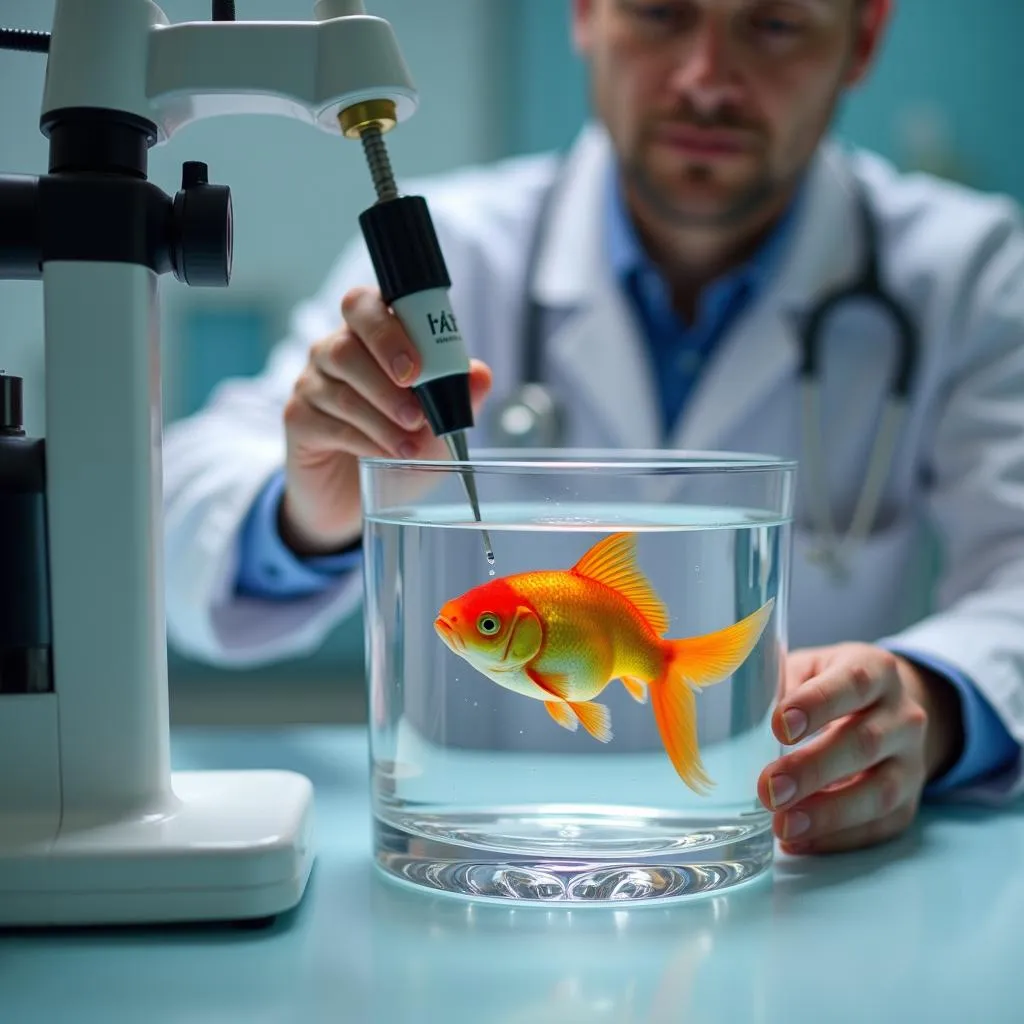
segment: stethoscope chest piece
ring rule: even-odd
[[[554,399],[546,388],[540,384],[528,383],[519,388],[513,395],[495,407],[492,415],[491,432],[501,443],[512,447],[533,448],[553,448],[559,443],[561,435],[560,415]]]

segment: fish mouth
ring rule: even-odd
[[[461,654],[465,652],[465,646],[462,639],[447,618],[440,614],[434,621],[434,626],[435,630],[443,641],[456,653]]]

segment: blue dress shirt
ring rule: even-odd
[[[791,232],[799,197],[781,222],[746,264],[722,277],[704,291],[693,324],[684,324],[675,309],[663,277],[646,255],[625,207],[618,177],[611,176],[606,194],[605,239],[611,264],[639,320],[657,381],[663,430],[668,435],[715,345],[768,283]],[[358,547],[338,555],[300,560],[282,543],[277,526],[277,512],[284,485],[283,472],[274,473],[260,493],[241,530],[237,590],[242,595],[273,600],[301,598],[320,591],[334,583],[340,575],[360,568],[362,555]],[[927,654],[889,644],[890,650],[948,679],[960,696],[965,740],[961,755],[949,771],[929,785],[925,795],[937,795],[971,783],[1007,765],[1020,749],[982,695],[963,673]]]

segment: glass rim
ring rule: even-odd
[[[671,449],[566,448],[479,448],[465,460],[364,456],[359,459],[360,465],[373,469],[448,471],[470,469],[476,472],[500,471],[571,472],[594,469],[653,472],[724,473],[790,471],[798,468],[798,460],[764,453],[731,451]]]

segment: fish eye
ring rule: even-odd
[[[494,614],[489,612],[485,612],[477,619],[477,628],[480,633],[486,636],[491,636],[497,634],[500,629],[500,619]]]

